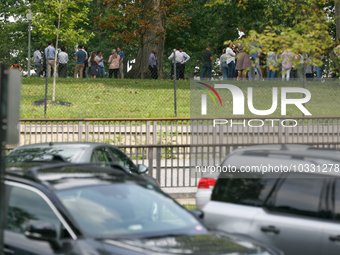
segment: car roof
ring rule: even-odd
[[[258,145],[256,146],[252,146],[235,150],[223,161],[222,165],[225,166],[229,165],[237,168],[238,169],[249,166],[254,168],[257,167],[263,169],[263,166],[281,166],[279,165],[287,166],[290,173],[306,173],[307,168],[306,165],[316,167],[316,171],[313,172],[309,171],[308,174],[313,175],[321,175],[340,176],[340,171],[335,169],[336,164],[340,168],[340,152],[335,150],[322,149],[309,146],[299,145],[276,145],[272,146],[264,145]]]
[[[48,143],[40,143],[25,145],[18,147],[12,150],[14,151],[18,149],[40,148],[43,147],[73,147],[88,148],[92,148],[102,146],[104,146],[117,147],[110,144],[104,143],[86,142],[59,142],[53,143],[55,142],[52,142]]]
[[[226,158],[222,163],[223,164],[227,162],[231,162],[226,160],[233,155],[250,153],[251,151],[256,152],[269,152],[280,151],[280,153],[284,153],[284,151],[297,152],[308,151],[308,153],[312,151],[315,151],[316,156],[320,153],[318,148],[313,147],[309,145],[291,144],[267,144],[263,145],[253,145],[240,148],[236,149],[229,154],[228,154]],[[203,173],[202,177],[205,178],[212,178],[217,179],[219,175],[219,172],[206,172],[208,173]],[[244,163],[244,160],[250,160],[250,158],[245,158],[239,159],[239,157],[235,163],[236,168],[241,166],[238,161],[239,160]],[[332,150],[322,150],[322,153],[328,154],[336,151]],[[339,155],[339,160],[340,158],[340,153]],[[255,159],[257,158],[253,159],[251,160],[257,160]]]
[[[31,164],[31,163],[24,166],[5,170],[5,179],[19,181],[27,183],[41,184],[45,186],[52,187],[57,190],[71,188],[78,186],[98,185],[102,185],[114,182],[123,182],[127,180],[137,182],[148,182],[140,177],[132,175],[125,170],[125,168],[118,164],[110,163],[111,168],[104,168],[97,164],[85,163],[75,163],[77,164],[65,163],[55,164],[37,163]]]

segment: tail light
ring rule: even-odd
[[[210,178],[201,178],[198,184],[198,189],[208,189],[211,187],[209,186],[214,186],[216,182],[216,179]]]

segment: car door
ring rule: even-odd
[[[45,199],[41,196],[41,192],[29,186],[9,182],[11,183],[6,183],[6,189],[9,193],[9,197],[7,207],[7,212],[6,225],[4,233],[4,254],[9,255],[24,255],[33,254],[37,255],[58,254],[71,254],[74,246],[75,245],[70,235],[55,213]],[[51,242],[32,239],[33,238],[27,235],[27,227],[37,223],[53,225],[56,230],[57,234],[56,240],[60,243],[60,247],[56,247]]]
[[[330,198],[333,210],[332,220],[325,222],[323,226],[322,237],[322,254],[332,255],[336,255],[340,254],[340,179],[338,178],[334,180],[334,182],[330,194]]]
[[[282,179],[266,204],[266,208],[262,208],[254,218],[249,234],[255,239],[260,241],[277,247],[283,250],[285,254],[294,255],[308,254],[309,255],[320,255],[321,237],[323,222],[320,218],[321,212],[320,206],[326,180],[322,178],[306,178],[302,175],[295,175],[295,177],[289,176],[291,178]]]
[[[204,218],[207,225],[212,228],[231,233],[243,234],[247,235],[251,226],[253,220],[255,216],[261,208],[278,180],[273,178],[264,178],[264,175],[256,175],[256,178],[238,178],[238,177],[228,173],[229,174],[221,174],[216,183],[211,196],[211,201],[208,202],[203,209],[204,213]]]

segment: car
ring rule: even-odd
[[[21,165],[21,162],[43,161],[47,162],[56,161],[63,161],[73,163],[100,163],[103,167],[107,167],[111,163],[115,162],[120,164],[126,168],[130,173],[139,174],[158,185],[157,181],[146,173],[148,169],[145,165],[139,164],[137,167],[118,147],[103,143],[81,142],[72,142],[54,143],[50,143],[40,143],[21,146],[14,149],[6,155],[6,164],[12,166],[17,164]]]
[[[226,158],[221,165],[226,171],[221,171],[213,190],[210,201],[203,207],[205,218],[205,223],[211,228],[252,237],[256,240],[280,248],[285,254],[294,255],[306,254],[311,255],[337,255],[340,251],[340,151],[309,148],[302,150],[270,150],[264,147],[257,147],[257,150],[247,149],[237,150]],[[232,170],[227,172],[229,165]]]
[[[267,245],[263,245],[248,238],[217,231],[210,231],[200,220],[201,214],[195,212],[191,213],[150,182],[137,175],[133,175],[125,170],[121,165],[112,163],[112,168],[105,168],[86,163],[58,163],[5,171],[5,194],[1,197],[5,199],[6,224],[4,234],[4,253],[21,255],[28,254],[44,255],[48,254],[73,255],[88,254],[99,255],[122,254],[127,255],[196,254],[213,255],[220,254],[283,255],[282,251]]]
[[[204,205],[210,201],[212,191],[217,180],[219,175],[218,171],[210,172],[204,173],[198,183],[197,190],[195,197],[196,204],[196,208],[200,210],[204,207]],[[244,151],[253,150],[286,150],[295,151],[310,150],[314,148],[308,145],[299,145],[289,144],[285,145],[279,144],[274,145],[258,145],[241,148],[234,151],[228,155],[233,155],[233,153]]]

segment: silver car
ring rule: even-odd
[[[204,205],[210,201],[212,191],[217,180],[219,175],[219,172],[209,172],[203,174],[201,179],[200,179],[197,187],[197,191],[195,196],[196,204],[196,208],[200,210],[204,207]],[[311,146],[303,145],[282,145],[278,144],[276,145],[258,145],[254,146],[246,147],[236,150],[228,155],[229,156],[233,155],[235,153],[243,151],[256,150],[282,150],[299,151],[311,149],[313,148]]]
[[[309,148],[301,151],[281,150],[262,150],[258,148],[255,150],[237,150],[222,163],[223,166],[234,166],[237,171],[221,173],[216,183],[209,202],[203,208],[206,224],[212,228],[233,233],[243,234],[261,242],[278,247],[287,255],[340,255],[340,153],[335,151]],[[240,170],[255,168],[261,166],[272,167],[277,169],[290,170],[265,173],[256,171],[245,173]]]
[[[144,178],[153,183],[154,185],[159,186],[156,180],[150,176],[146,174],[148,168],[144,165],[140,164],[136,166],[129,157],[122,152],[118,147],[105,143],[83,142],[64,142],[54,143],[40,143],[21,146],[14,149],[6,155],[6,164],[15,164],[23,162],[31,162],[42,161],[51,162],[64,161],[72,163],[95,163],[100,164],[104,167],[107,167],[111,163],[117,163],[123,166],[129,172],[133,174],[139,175]]]

